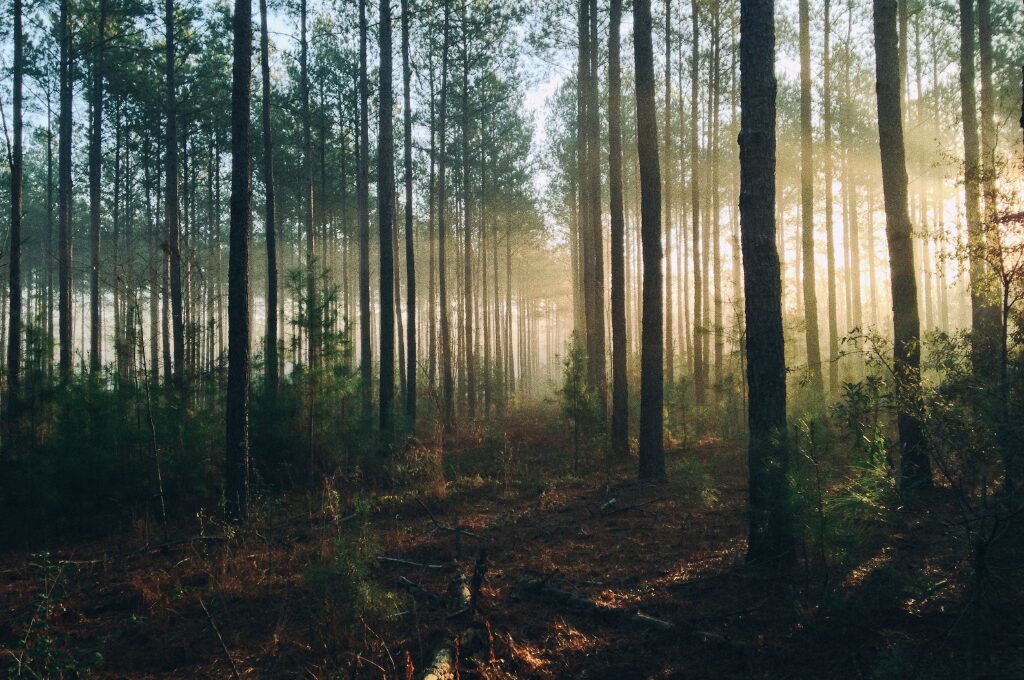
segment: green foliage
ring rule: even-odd
[[[373,566],[378,551],[365,522],[367,511],[365,507],[356,514],[354,529],[340,531],[333,543],[331,555],[326,562],[308,567],[304,576],[306,584],[322,599],[327,628],[336,639],[341,639],[349,633],[352,626],[362,619],[378,619],[393,615],[398,611],[399,601],[396,595],[376,582],[372,576]]]
[[[313,304],[308,303],[308,272],[294,269],[288,276],[288,290],[299,301],[297,314],[289,321],[307,341],[314,326],[319,340],[319,360],[315,366],[309,366],[308,356],[299,345],[299,333],[293,334],[289,357],[294,363],[293,368],[280,382],[274,395],[265,388],[258,390],[252,404],[252,447],[255,464],[265,479],[275,484],[287,486],[343,463],[348,467],[362,470],[379,465],[374,447],[368,446],[370,433],[359,421],[358,410],[359,376],[353,369],[352,346],[348,324],[338,317],[338,287],[329,284],[328,271],[316,276]]]
[[[860,559],[865,538],[890,523],[900,502],[894,471],[886,455],[885,439],[880,428],[877,383],[845,384],[843,399],[825,416],[805,416],[792,426],[791,488],[793,509],[797,527],[806,547],[805,556],[817,562],[822,569],[826,586],[836,573],[842,574]]]
[[[710,508],[718,502],[719,494],[714,478],[701,463],[701,462],[691,455],[671,458],[671,468],[669,476],[673,483],[682,488],[682,494],[686,501],[699,507]]]
[[[581,449],[588,448],[599,440],[603,434],[602,418],[596,392],[590,385],[588,377],[588,361],[586,351],[574,332],[566,345],[566,355],[563,365],[563,383],[558,392],[561,402],[562,415],[572,426],[573,454],[573,472],[579,472]]]
[[[164,506],[185,514],[218,503],[220,455],[223,447],[223,402],[216,382],[195,393],[181,394],[172,389],[147,387],[145,382],[119,380],[112,372],[74,374],[64,385],[56,381],[40,359],[36,369],[26,372],[23,384],[23,404],[3,453],[4,465],[0,466],[0,537],[9,540],[41,540],[65,532],[99,531],[143,517],[162,518]],[[28,356],[41,355],[47,344],[39,333],[29,332]]]
[[[37,575],[40,586],[34,597],[35,605],[28,621],[24,622],[24,632],[9,651],[14,660],[7,672],[7,678],[80,678],[89,677],[92,670],[102,665],[104,656],[97,650],[84,650],[72,651],[68,649],[68,640],[58,633],[52,623],[53,618],[63,609],[62,603],[68,576],[68,564],[54,562],[48,553],[42,552],[33,555],[28,567]]]

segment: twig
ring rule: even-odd
[[[418,498],[417,503],[426,511],[434,527],[429,533],[434,533],[438,531],[444,531],[450,533],[468,536],[481,541],[487,540],[484,537],[476,533],[469,531],[458,526],[452,527],[441,524],[425,504]]]
[[[384,562],[389,563],[431,570],[446,571],[456,569],[458,565],[454,562],[435,564],[427,563],[423,563],[397,558],[385,556],[378,556],[376,559],[380,562]]]
[[[644,502],[626,506],[616,506],[616,499],[611,499],[600,506],[599,510],[605,513],[605,516],[615,514],[622,513],[641,508],[663,501],[668,500],[666,497],[659,497]]]
[[[209,536],[195,536],[154,545],[149,545],[104,556],[100,558],[85,560],[58,560],[64,564],[69,564],[77,566],[89,566],[101,564],[114,560],[166,549],[194,542],[202,542],[206,541],[215,542],[228,540],[228,537],[220,535],[213,535]]]
[[[435,605],[439,605],[443,603],[443,598],[440,596],[419,586],[403,576],[399,576],[396,580],[399,587],[400,587],[414,597],[419,597],[424,599]]]
[[[199,597],[199,602],[203,610],[206,615],[211,626],[219,641],[225,656],[231,668],[234,680],[240,680],[240,676],[236,665],[214,620],[203,600],[202,597]]]

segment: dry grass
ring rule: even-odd
[[[55,651],[66,656],[92,649],[104,655],[94,676],[143,678],[230,677],[230,665],[199,601],[205,602],[242,677],[404,677],[427,664],[438,644],[460,640],[462,678],[805,677],[861,678],[885,672],[895,650],[915,664],[918,677],[957,677],[959,648],[944,642],[957,632],[962,597],[951,552],[942,548],[943,524],[934,516],[891,538],[871,536],[867,558],[825,597],[808,595],[816,577],[799,565],[787,574],[743,568],[746,499],[743,456],[732,446],[706,438],[693,450],[670,452],[671,482],[654,488],[634,482],[634,461],[613,461],[592,453],[581,477],[570,476],[571,454],[561,428],[534,412],[517,414],[496,434],[482,426],[449,443],[444,458],[434,437],[411,450],[408,484],[370,500],[337,477],[311,495],[295,494],[239,531],[204,520],[204,530],[225,540],[197,540],[104,560],[102,554],[118,552],[116,540],[63,546],[51,559],[68,561],[58,609],[48,618]],[[398,615],[339,622],[330,602],[317,595],[302,576],[310,565],[325,562],[357,505],[369,505],[366,528],[383,554],[432,565],[454,560],[468,576],[481,546],[486,548],[489,568],[481,590],[479,626],[473,640],[459,638],[467,623],[403,593]],[[0,645],[16,655],[41,584],[27,554],[9,553],[0,558]],[[542,598],[518,595],[521,580],[548,577],[549,583],[607,605],[632,609],[677,624],[674,633],[656,632],[567,610]],[[400,594],[395,581],[400,574],[438,595],[445,592],[450,573],[387,563],[373,566],[374,584]],[[924,596],[910,592],[917,573],[948,584]],[[988,663],[992,669],[1021,667],[1020,649]],[[473,531],[485,540],[435,529],[438,524]],[[195,535],[196,523],[181,523],[174,535]],[[691,459],[697,459],[707,478],[695,481]],[[711,479],[714,493],[700,487]]]

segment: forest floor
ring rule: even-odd
[[[974,617],[967,612],[962,560],[950,535],[951,507],[941,492],[885,531],[861,537],[856,563],[841,573],[827,573],[819,561],[802,553],[791,570],[745,566],[745,459],[736,446],[711,440],[669,451],[669,483],[643,486],[635,481],[635,461],[608,461],[602,454],[580,461],[585,474],[572,475],[572,453],[564,427],[537,411],[507,419],[504,433],[464,432],[445,455],[442,473],[437,450],[425,444],[409,454],[408,481],[361,501],[339,477],[316,494],[299,493],[265,506],[246,529],[237,530],[200,518],[174,525],[169,538],[144,539],[144,526],[130,536],[65,544],[49,553],[8,552],[0,556],[0,668],[20,677],[194,678],[205,677],[418,678],[440,647],[457,646],[458,677],[603,678],[964,678],[964,649]],[[1006,588],[996,586],[978,622],[975,659],[978,677],[1024,677],[1024,591],[1017,577]],[[486,564],[474,613],[451,613],[447,593],[454,573],[471,579],[483,549]],[[434,569],[375,559],[379,556],[445,567]],[[414,597],[397,584],[401,576],[422,589]]]

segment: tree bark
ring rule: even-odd
[[[299,62],[300,70],[299,79],[302,128],[303,160],[302,164],[303,182],[302,200],[306,247],[306,310],[308,363],[311,369],[318,365],[320,348],[320,302],[317,297],[315,254],[314,199],[313,165],[312,152],[308,62],[307,0],[300,0],[300,55]]]
[[[370,304],[369,225],[369,134],[368,111],[369,101],[367,55],[367,37],[366,0],[359,0],[359,129],[357,187],[357,201],[359,240],[360,375],[361,379],[361,406],[363,422],[368,425],[372,417],[372,356]]]
[[[672,205],[673,191],[674,157],[671,131],[672,127],[671,27],[671,0],[665,0],[665,33],[664,53],[665,57],[664,76],[665,97],[664,144],[663,156],[665,165],[668,169],[664,178],[663,197],[664,207],[662,215],[666,253],[665,264],[664,308],[665,312],[665,369],[666,379],[670,386],[675,382],[674,366],[675,362],[675,351],[673,339],[673,299],[672,288],[673,274]]]
[[[470,220],[470,161],[469,157],[471,131],[470,124],[469,56],[468,52],[469,30],[467,15],[467,0],[462,0],[460,7],[461,29],[461,60],[462,72],[461,117],[462,150],[461,157],[463,238],[463,312],[465,357],[467,410],[470,418],[475,417],[477,396],[476,355],[476,338],[474,334],[474,300],[472,270],[472,230]]]
[[[452,433],[455,425],[454,412],[454,388],[452,358],[451,336],[447,287],[447,255],[446,251],[447,229],[447,190],[446,181],[447,159],[447,101],[450,36],[450,0],[443,0],[444,14],[443,26],[440,107],[440,117],[438,137],[438,283],[440,322],[440,346],[442,377],[442,420],[445,433]]]
[[[589,334],[588,363],[592,383],[596,391],[601,422],[605,424],[607,415],[607,382],[605,324],[604,241],[602,231],[601,202],[601,172],[600,163],[601,133],[599,104],[598,47],[598,9],[597,0],[589,0],[589,76],[587,80],[587,176],[590,200],[588,204],[592,265],[593,306],[594,310],[591,325],[593,331]]]
[[[380,284],[380,354],[379,423],[385,446],[389,445],[393,426],[393,409],[395,373],[395,291],[394,286],[395,266],[393,249],[394,229],[394,167],[393,144],[392,36],[390,0],[380,0],[379,25],[379,64],[378,177],[377,204],[379,226]]]
[[[90,246],[90,330],[89,367],[92,372],[98,373],[101,366],[101,299],[99,274],[100,264],[100,236],[102,203],[101,182],[103,106],[104,94],[103,88],[106,21],[106,4],[104,0],[98,2],[97,37],[94,55],[91,94],[91,116],[89,136],[89,170]],[[118,342],[115,331],[115,345]]]
[[[837,311],[835,246],[833,216],[833,171],[832,136],[831,61],[831,4],[830,0],[824,0],[823,73],[823,106],[825,222],[826,236],[829,345],[829,393],[834,397],[838,395],[840,385],[838,368],[839,346],[839,337]]]
[[[988,373],[997,349],[998,310],[989,298],[986,282],[986,268],[980,252],[984,241],[984,229],[980,206],[981,167],[978,131],[977,103],[975,89],[975,25],[974,0],[959,0],[960,32],[960,70],[961,110],[963,124],[965,207],[967,221],[972,331],[972,358],[976,370],[983,374]]]
[[[641,233],[643,257],[643,314],[641,336],[641,387],[639,453],[639,475],[641,479],[663,480],[665,476],[663,423],[664,419],[663,370],[662,267],[661,220],[661,182],[658,152],[654,65],[650,0],[634,0],[634,51],[637,112],[637,138],[641,191]]]
[[[273,161],[273,147],[271,117],[271,92],[267,14],[267,0],[260,0],[260,36],[262,91],[261,119],[263,138],[263,161],[265,196],[265,230],[267,263],[266,324],[265,349],[266,377],[268,394],[272,397],[276,394],[279,380],[278,337],[277,331],[278,281],[275,183]]]
[[[165,0],[165,20],[166,42],[165,53],[166,87],[165,188],[166,192],[165,205],[168,245],[171,310],[171,321],[173,340],[173,381],[179,389],[185,385],[185,346],[182,283],[182,268],[180,244],[178,164],[177,106],[176,91],[176,74],[175,13],[174,0]]]
[[[58,307],[59,323],[59,372],[62,381],[68,381],[72,368],[72,339],[71,218],[73,197],[72,190],[72,135],[74,59],[69,12],[69,0],[60,0],[60,7],[60,96],[58,168],[59,272],[59,300]]]
[[[411,19],[410,15],[409,0],[401,0],[401,9],[403,88],[403,111],[405,204],[404,208],[405,226],[405,251],[407,274],[407,314],[406,367],[407,381],[405,410],[411,428],[415,429],[417,400],[417,339],[415,253],[414,248],[412,142],[411,85],[410,49],[409,44]]]
[[[692,231],[693,313],[693,374],[695,400],[696,406],[702,406],[705,400],[706,366],[703,348],[704,324],[702,297],[702,278],[700,236],[700,189],[699,166],[698,125],[698,82],[699,60],[699,16],[697,0],[692,0],[691,7],[692,35],[690,124],[691,188]]]
[[[21,367],[22,307],[21,252],[23,209],[22,197],[23,189],[23,78],[25,62],[24,53],[23,0],[13,0],[13,79],[12,86],[13,108],[13,134],[10,169],[11,204],[9,289],[10,297],[7,364],[9,386],[8,399],[8,422],[12,424],[17,411],[20,385]]]
[[[814,166],[812,141],[809,12],[809,0],[799,0],[799,34],[801,71],[800,78],[801,179],[802,278],[807,362],[810,376],[810,387],[815,397],[823,394],[823,384],[819,340],[818,317],[815,277],[815,249],[813,225],[813,196]]]
[[[610,255],[611,273],[612,389],[611,433],[612,450],[615,454],[624,457],[628,454],[628,406],[627,351],[625,305],[625,272],[624,217],[622,179],[622,150],[620,36],[622,0],[611,0],[609,21],[608,76],[609,189],[610,205],[611,249]]]
[[[894,334],[894,368],[898,401],[897,414],[901,454],[901,475],[904,485],[929,486],[931,482],[930,465],[920,424],[917,418],[915,405],[920,385],[920,328],[910,220],[908,210],[906,166],[898,71],[894,66],[897,62],[896,0],[874,0],[873,7],[876,66],[876,92],[887,240],[889,246]]]
[[[231,138],[232,150],[228,290],[228,381],[226,397],[225,508],[229,519],[241,521],[247,517],[249,452],[248,417],[250,318],[249,279],[248,275],[252,184],[250,140],[251,73],[252,41],[251,0],[234,0]],[[261,14],[265,6],[265,0],[261,0]]]
[[[747,561],[758,561],[791,555],[793,544],[790,515],[786,495],[788,453],[785,445],[786,429],[786,375],[782,325],[781,284],[775,225],[776,105],[774,0],[742,0],[740,14],[740,54],[741,128],[739,137],[741,184],[739,201],[744,272],[748,397],[749,535]]]

